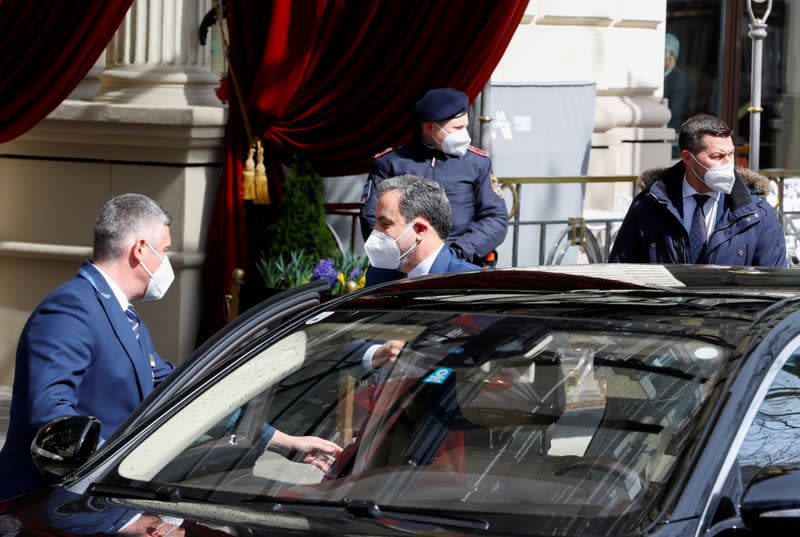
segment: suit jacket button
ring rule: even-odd
[[[747,217],[746,220],[746,222],[750,222],[751,218],[749,217]]]
[[[743,256],[743,252],[744,253],[742,249],[740,249],[739,251],[738,249],[738,254],[739,256]]]

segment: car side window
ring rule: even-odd
[[[800,349],[796,349],[786,362],[771,384],[764,400],[759,408],[738,455],[738,461],[742,476],[742,481],[745,486],[761,470],[770,466],[800,465]]]

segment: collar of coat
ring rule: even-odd
[[[661,190],[665,191],[666,195],[674,201],[682,197],[682,182],[686,170],[682,161],[678,161],[674,166],[666,168],[655,168],[644,171],[638,179],[637,184],[642,191],[649,191],[659,179],[663,184],[663,189],[657,189],[653,191]],[[748,169],[742,168],[735,168],[736,179],[733,190],[728,196],[734,208],[747,205],[752,202],[751,193],[764,198],[770,190],[770,182],[767,178]]]

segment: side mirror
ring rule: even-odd
[[[768,467],[761,471],[748,486],[743,496],[741,507],[741,515],[746,526],[758,535],[767,535],[771,537],[794,536],[800,534],[800,479],[800,467]]]
[[[101,425],[97,418],[90,416],[64,416],[53,420],[44,425],[37,433],[31,445],[31,453],[34,463],[44,475],[60,478],[75,470],[87,461],[95,452],[99,444]]]

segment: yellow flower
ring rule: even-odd
[[[355,288],[359,289],[363,288],[365,285],[365,275],[363,275],[358,279],[357,283],[357,287]]]
[[[337,276],[338,281],[344,286],[345,280],[344,274],[340,272]]]

